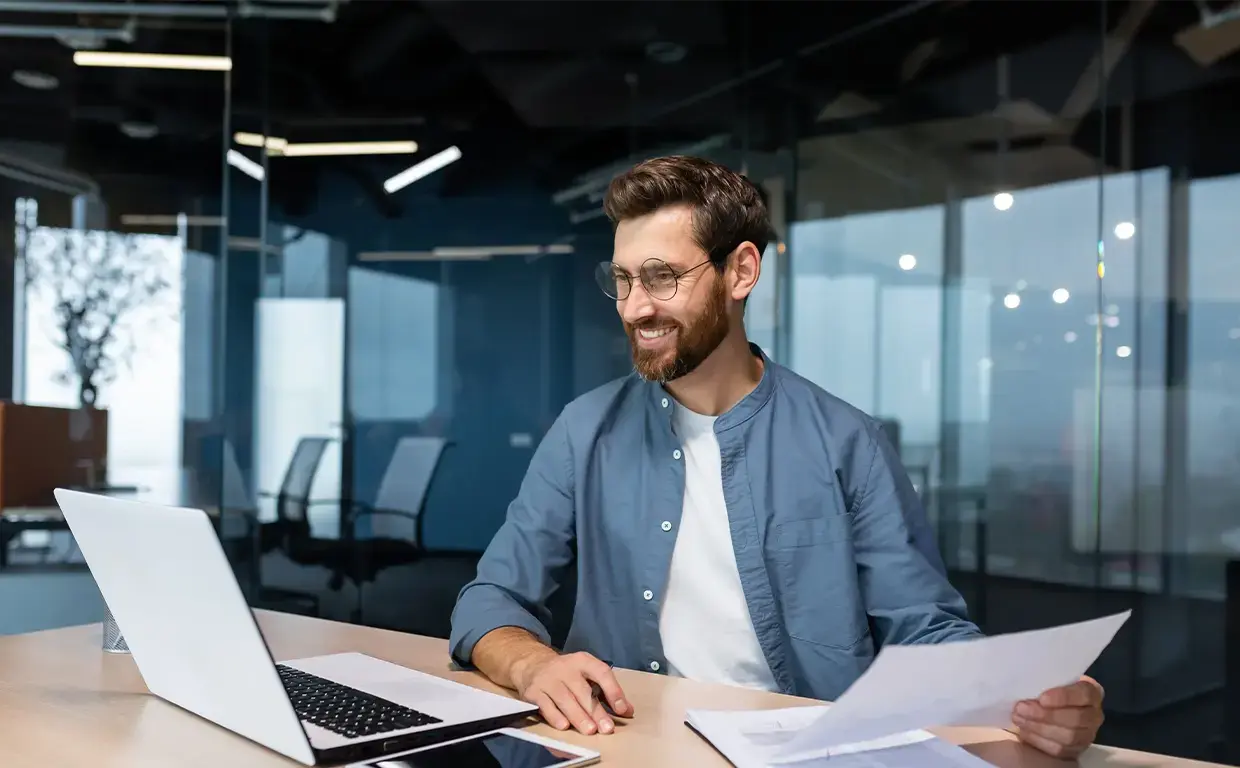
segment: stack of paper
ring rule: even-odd
[[[705,738],[737,768],[778,768],[785,766],[800,768],[965,768],[990,765],[963,750],[936,738],[924,730],[911,731],[872,741],[838,745],[827,754],[799,756],[786,754],[786,746],[825,713],[828,707],[813,706],[774,710],[738,711],[691,710],[685,721]]]
[[[739,768],[766,768],[779,765],[814,766],[829,758],[832,768],[851,766],[955,766],[986,765],[970,754],[931,736],[923,728],[958,725],[1008,727],[1016,702],[1038,697],[1043,691],[1076,682],[1090,667],[1130,616],[1130,610],[1109,617],[1047,629],[933,645],[888,646],[881,650],[869,668],[833,705],[759,711],[733,711],[691,710],[685,720]]]

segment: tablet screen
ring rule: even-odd
[[[377,761],[372,764],[378,768],[551,768],[581,757],[576,754],[556,750],[535,742],[502,733],[494,733],[482,737],[440,746],[394,758]]]

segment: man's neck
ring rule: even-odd
[[[728,335],[715,351],[692,372],[667,384],[666,388],[682,406],[696,413],[707,415],[718,415],[724,413],[756,388],[763,374],[763,361],[754,355],[742,329],[737,329]]]

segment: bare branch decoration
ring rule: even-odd
[[[24,270],[27,292],[39,292],[47,298],[54,313],[57,338],[52,339],[68,356],[67,367],[56,376],[60,384],[77,384],[79,407],[95,408],[101,388],[114,381],[122,365],[128,366],[135,349],[135,328],[127,327],[136,310],[150,303],[171,287],[166,275],[166,258],[155,248],[148,247],[141,237],[111,232],[38,229],[24,251]]]

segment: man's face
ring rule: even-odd
[[[633,277],[631,290],[627,298],[617,301],[617,306],[630,342],[635,368],[645,379],[666,383],[692,372],[722,343],[730,328],[728,314],[729,304],[724,282],[714,265],[704,264],[709,258],[691,237],[691,211],[684,206],[659,210],[641,218],[621,222],[616,229],[613,264],[616,269]],[[638,277],[651,258],[663,261],[677,274],[690,270],[676,279],[675,294],[669,300],[652,297]]]

